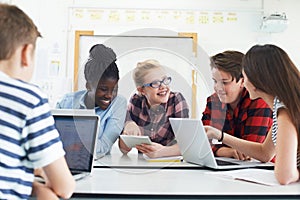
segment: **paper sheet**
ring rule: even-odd
[[[280,185],[276,179],[274,174],[274,170],[270,170],[260,169],[250,168],[252,169],[244,169],[227,171],[211,172],[207,172],[207,174],[210,174],[226,178],[230,178],[232,179],[239,180],[256,183],[265,185],[272,186]]]
[[[147,155],[143,154],[144,159],[148,161],[149,162],[181,162],[183,161],[183,157],[181,156],[175,156],[165,157],[153,158],[149,158]]]

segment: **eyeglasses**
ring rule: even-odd
[[[154,81],[150,83],[145,84],[141,87],[149,87],[149,86],[153,88],[157,88],[161,87],[162,84],[167,85],[169,85],[171,83],[172,79],[171,77],[166,77],[161,81]]]

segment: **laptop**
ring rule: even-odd
[[[257,160],[253,159],[249,161],[243,161],[232,158],[220,157],[215,157],[212,150],[210,143],[204,128],[201,119],[177,118],[169,118],[170,122],[182,155],[184,160],[187,162],[218,170],[225,169],[234,169],[255,167],[266,168],[273,168],[274,164],[270,162],[266,163],[263,163]]]
[[[91,174],[93,168],[96,146],[97,137],[98,133],[99,119],[97,115],[71,115],[57,114],[53,114],[55,125],[60,135],[63,145],[63,147],[66,153],[65,155],[66,161],[73,176],[75,180],[81,179]]]
[[[94,109],[63,109],[53,108],[55,109],[51,109],[52,116],[53,115],[73,115],[71,116],[78,115],[96,115]]]

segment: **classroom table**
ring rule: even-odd
[[[134,150],[127,155],[124,155],[115,148],[111,154],[100,159],[95,162],[95,167],[91,175],[81,180],[77,181],[76,189],[72,199],[117,199],[121,198],[126,199],[195,199],[220,199],[224,198],[229,199],[243,199],[247,198],[262,199],[300,199],[300,182],[284,186],[269,186],[243,181],[230,179],[210,174],[211,170],[200,166],[184,162],[173,162],[169,163],[147,162]]]
[[[179,169],[192,168],[204,168],[201,166],[197,165],[185,162],[186,161],[178,162],[151,162],[144,159],[142,154],[138,153],[135,148],[130,152],[127,155],[122,153],[117,149],[113,149],[110,155],[107,155],[101,158],[96,160],[94,163],[94,168],[140,168],[138,169],[145,168],[170,168],[175,169],[175,168]]]
[[[109,168],[95,168],[92,175],[84,179],[78,180],[74,197],[95,198],[139,198],[143,199],[152,198],[174,198],[185,199],[190,198],[194,199],[201,198],[206,198],[210,199],[219,198],[228,198],[232,199],[241,198],[256,198],[271,199],[284,198],[289,199],[296,198],[300,199],[300,183],[296,183],[285,186],[267,186],[238,180],[234,180],[208,174],[209,170],[203,169],[202,170],[196,169],[185,170],[177,169],[149,169]]]

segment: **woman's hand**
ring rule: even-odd
[[[122,133],[122,135],[127,135],[140,136],[142,135],[141,132],[140,128],[138,126],[135,122],[131,121],[126,123]],[[127,154],[130,150],[131,152],[131,148],[130,148],[126,145],[122,139],[119,139],[119,147],[120,151],[124,154]]]
[[[141,134],[142,136],[141,131],[139,127],[135,122],[132,121],[127,123],[126,124],[125,126],[122,134],[125,135],[141,136]]]
[[[240,152],[235,149],[234,149],[230,147],[221,147],[217,150],[216,155],[220,157],[225,157],[234,158],[240,160],[250,160],[251,158]]]
[[[150,144],[144,144],[138,145],[137,144],[136,149],[139,151],[143,153],[149,157],[149,158],[153,158],[162,157],[162,150],[166,147],[158,143],[152,142],[152,144],[148,145]]]

